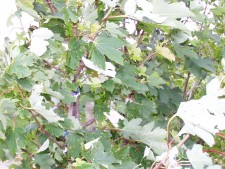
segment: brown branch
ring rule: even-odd
[[[139,64],[139,67],[143,65],[143,64],[154,56],[156,52],[152,52],[154,53],[150,53],[144,61]]]
[[[31,114],[35,121],[38,125],[40,129],[40,131],[44,134],[52,141],[56,144],[62,149],[64,150],[64,146],[61,144],[53,137],[52,136],[47,130],[45,130],[35,115],[31,109],[28,109],[28,110]]]
[[[183,100],[186,101],[187,91],[188,84],[190,77],[190,72],[188,72],[187,78],[186,78],[184,86],[183,95]]]
[[[74,37],[77,37],[78,36],[78,32],[77,25],[75,24],[73,24],[72,30],[73,28],[73,33]]]
[[[225,157],[225,153],[218,150],[203,150],[203,152],[209,152],[219,154]]]
[[[114,8],[110,8],[106,14],[101,21],[100,24],[101,28],[103,25],[105,21],[106,23],[106,21],[109,17],[110,14],[113,9]]]
[[[86,122],[80,125],[83,127],[89,126],[90,125],[94,123],[95,122],[95,118],[93,118],[91,119]]]
[[[83,62],[84,61],[80,61],[79,67],[77,69],[74,74],[73,84],[74,83],[75,83],[80,76],[81,72],[85,66]],[[85,59],[88,55],[90,53],[87,51],[85,51],[84,55]]]
[[[57,9],[56,8],[51,0],[44,0],[44,1],[48,6],[53,14],[57,13]]]
[[[25,149],[21,148],[22,151],[29,155],[30,158],[34,156],[35,155],[31,153]]]
[[[180,147],[189,139],[190,135],[191,134],[187,134],[181,141],[177,146],[178,147]]]
[[[143,38],[143,36],[145,32],[142,30],[141,29],[141,33],[138,39],[137,46],[135,47],[139,47],[140,44]]]
[[[53,65],[47,61],[45,60],[43,60],[46,65],[50,67],[59,71],[67,77],[69,77],[69,75],[62,69]]]
[[[220,133],[216,133],[216,135],[221,137],[225,139],[225,134],[218,132]]]
[[[153,169],[160,169],[164,164],[162,163],[164,163],[168,160],[169,156],[167,155],[164,159],[159,162]]]

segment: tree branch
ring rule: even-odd
[[[38,125],[40,129],[40,131],[44,134],[52,141],[56,144],[62,149],[64,150],[64,146],[58,142],[55,138],[53,138],[49,132],[43,128],[43,127],[35,115],[32,111],[33,110],[29,110],[29,111],[33,117],[35,121]]]
[[[153,57],[156,52],[152,52],[154,53],[150,53],[144,61],[139,64],[139,68],[141,66],[147,61]]]
[[[218,150],[203,150],[203,152],[209,152],[219,154],[225,157],[225,153]]]
[[[67,76],[65,77],[69,77],[69,75],[62,69],[53,65],[47,61],[45,60],[43,60],[46,65],[50,67],[59,71],[65,75]]]
[[[181,147],[189,138],[190,136],[189,132],[181,141],[177,146],[177,147]]]
[[[94,123],[95,122],[95,118],[93,118],[89,120],[82,124],[80,125],[83,127],[89,126],[90,125]]]
[[[186,78],[184,86],[183,95],[183,100],[186,101],[187,91],[188,84],[190,77],[190,72],[188,72],[187,78]]]
[[[57,9],[56,8],[51,0],[44,0],[44,1],[48,6],[53,14],[57,13]]]
[[[145,32],[142,30],[141,29],[141,33],[138,39],[137,46],[135,47],[139,47],[140,44],[143,38],[143,36]]]
[[[49,139],[59,146],[60,148],[64,150],[64,146],[61,144],[53,137],[52,136],[47,130],[45,130],[37,118],[35,114],[34,114],[32,109],[31,108],[27,108],[24,106],[23,106],[20,104],[21,107],[29,111],[32,116],[37,124],[38,124],[39,127],[41,132],[46,135]]]

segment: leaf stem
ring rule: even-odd
[[[174,114],[169,120],[167,126],[167,146],[169,150],[170,148],[170,143],[169,145],[170,139],[169,141],[170,129],[170,124],[173,119],[178,115],[176,114]]]

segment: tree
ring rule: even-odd
[[[0,91],[0,158],[3,162],[8,159],[19,159],[18,163],[10,166],[17,169],[42,168],[40,169],[57,168],[79,169],[104,168],[112,169],[151,168],[158,169],[162,167],[171,168],[221,168],[225,166],[224,141],[225,137],[224,90],[224,59],[225,55],[224,24],[224,17],[225,11],[224,2],[211,0],[204,1],[128,0],[34,0],[28,1],[16,0],[17,10],[9,19],[9,23],[14,19],[19,21],[21,29],[16,33],[16,38],[6,37],[4,48],[1,52]],[[33,23],[25,26],[25,19],[28,15]]]

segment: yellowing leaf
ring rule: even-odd
[[[156,46],[156,53],[160,54],[161,55],[171,61],[175,61],[175,56],[168,48],[159,46]]]

